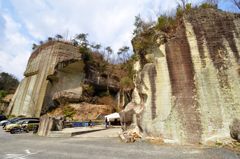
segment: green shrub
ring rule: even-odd
[[[167,16],[160,16],[158,19],[157,28],[160,30],[164,31],[166,29],[167,25]]]
[[[176,25],[176,19],[173,17],[169,17],[165,15],[163,15],[158,18],[158,22],[156,26],[157,29],[162,31],[165,32],[170,32]]]
[[[0,90],[3,90],[7,92],[8,93],[14,93],[19,83],[19,82],[16,77],[8,73],[4,72],[0,73]]]
[[[133,79],[131,79],[128,77],[123,77],[120,82],[120,88],[124,90],[128,90],[134,88],[134,84],[132,80]]]
[[[216,10],[217,6],[216,5],[208,3],[204,3],[199,6],[199,7],[204,9],[211,8],[215,8]]]
[[[99,95],[101,97],[109,96],[110,94],[110,93],[107,89],[107,91],[100,92]]]
[[[181,18],[183,16],[184,12],[182,7],[180,6],[177,7],[176,16],[177,18]]]
[[[86,47],[81,47],[80,46],[79,51],[82,55],[82,57],[83,61],[88,62],[93,60],[91,59],[93,59],[89,49]]]
[[[0,90],[0,102],[7,94],[8,93],[4,90]]]
[[[85,95],[90,95],[91,97],[94,93],[94,91],[95,91],[93,86],[88,84],[84,84],[83,87],[83,91]]]
[[[185,11],[187,12],[187,13],[191,11],[192,7],[192,5],[193,4],[189,3],[187,4],[186,5]]]
[[[73,117],[76,113],[76,111],[73,107],[69,106],[64,106],[63,111],[64,116],[69,118],[73,118]]]

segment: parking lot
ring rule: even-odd
[[[158,145],[154,145],[144,142],[140,142],[128,144],[123,143],[117,138],[93,138],[89,137],[73,138],[53,138],[41,137],[31,134],[16,134],[12,135],[3,131],[0,127],[0,159],[86,159],[124,159],[122,158],[141,159],[182,159],[239,159],[239,156],[235,153],[225,149],[213,148],[195,148],[183,146]]]

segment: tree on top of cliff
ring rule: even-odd
[[[109,63],[110,59],[111,54],[112,56],[113,51],[111,47],[109,46],[104,49],[107,51],[106,59]]]
[[[118,54],[118,56],[120,60],[120,62],[121,62],[125,63],[129,58],[130,57],[129,50],[130,48],[128,46],[124,46],[120,48],[117,54]]]
[[[63,36],[59,34],[58,34],[54,36],[56,37],[55,38],[58,40],[63,39]]]
[[[91,44],[91,47],[97,51],[98,52],[100,51],[98,50],[102,47],[101,44]]]
[[[212,6],[214,7],[212,8],[218,8],[218,6],[219,0],[204,0],[206,1],[202,4],[206,3],[211,5]]]
[[[32,46],[32,50],[34,50],[39,46],[37,44],[33,43]]]
[[[188,4],[188,0],[177,0],[177,4],[178,3],[180,7],[181,5],[183,9],[185,9],[187,4]]]
[[[43,45],[44,42],[42,40],[38,42],[40,43],[38,44]]]
[[[148,23],[144,21],[143,20],[140,15],[140,14],[136,16],[135,15],[135,20],[134,24],[135,28],[133,32],[134,35],[138,35],[145,31],[153,25],[150,23]]]
[[[76,35],[75,39],[79,41],[80,46],[82,46],[87,47],[89,44],[87,38],[88,34],[86,33],[81,33],[77,35]]]

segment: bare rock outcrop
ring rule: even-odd
[[[7,114],[39,117],[42,114],[44,114],[60,106],[70,103],[76,103],[87,102],[95,104],[100,104],[112,106],[113,104],[109,105],[109,102],[101,103],[105,100],[101,100],[103,96],[114,101],[115,106],[125,102],[119,102],[121,94],[119,86],[119,78],[114,71],[110,64],[102,58],[101,54],[97,53],[91,52],[92,61],[90,62],[81,57],[85,54],[78,51],[81,49],[69,42],[59,41],[48,41],[34,50],[29,59],[26,70],[24,74],[25,78],[20,83],[7,110]],[[87,89],[83,86],[88,86]],[[98,103],[98,98],[100,102]]]
[[[135,126],[139,127],[144,136],[160,137],[165,141],[170,141],[174,143],[184,144],[189,143],[193,144],[204,143],[213,138],[217,140],[223,138],[230,138],[229,133],[229,126],[233,118],[240,117],[240,84],[239,63],[240,45],[239,41],[240,37],[240,15],[236,14],[228,13],[214,9],[196,9],[185,15],[173,35],[163,40],[157,31],[151,31],[155,28],[150,28],[151,33],[139,35],[133,39],[133,46],[135,51],[141,59],[135,63],[135,70],[137,74],[135,79],[137,95],[133,96],[137,106],[141,104],[143,108],[140,114],[136,113],[138,121],[133,119]],[[144,43],[147,49],[139,48],[139,43],[143,42],[144,35],[150,43]]]

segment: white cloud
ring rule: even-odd
[[[176,7],[176,0],[96,0],[18,0],[9,0],[10,5],[4,5],[5,1],[0,1],[0,29],[4,31],[4,37],[0,37],[1,46],[0,51],[0,66],[2,70],[15,74],[19,78],[21,78],[27,62],[30,53],[31,43],[47,39],[48,36],[53,36],[57,34],[61,34],[66,37],[72,37],[78,33],[89,33],[89,41],[100,43],[105,46],[112,46],[115,52],[123,45],[131,45],[132,32],[134,28],[133,24],[136,15],[140,14],[144,17],[150,19],[149,17],[154,19],[159,11],[165,12]],[[1,18],[4,19],[4,24],[2,29]],[[3,33],[0,32],[1,36]]]
[[[21,29],[21,25],[13,20],[10,16],[6,14],[2,14],[2,17],[4,21],[3,33],[4,37],[1,39],[0,56],[0,66],[2,70],[10,73],[13,74],[19,78],[22,78],[26,63],[30,53],[28,48],[30,47],[29,39],[28,39],[21,34],[20,34],[19,30]]]

